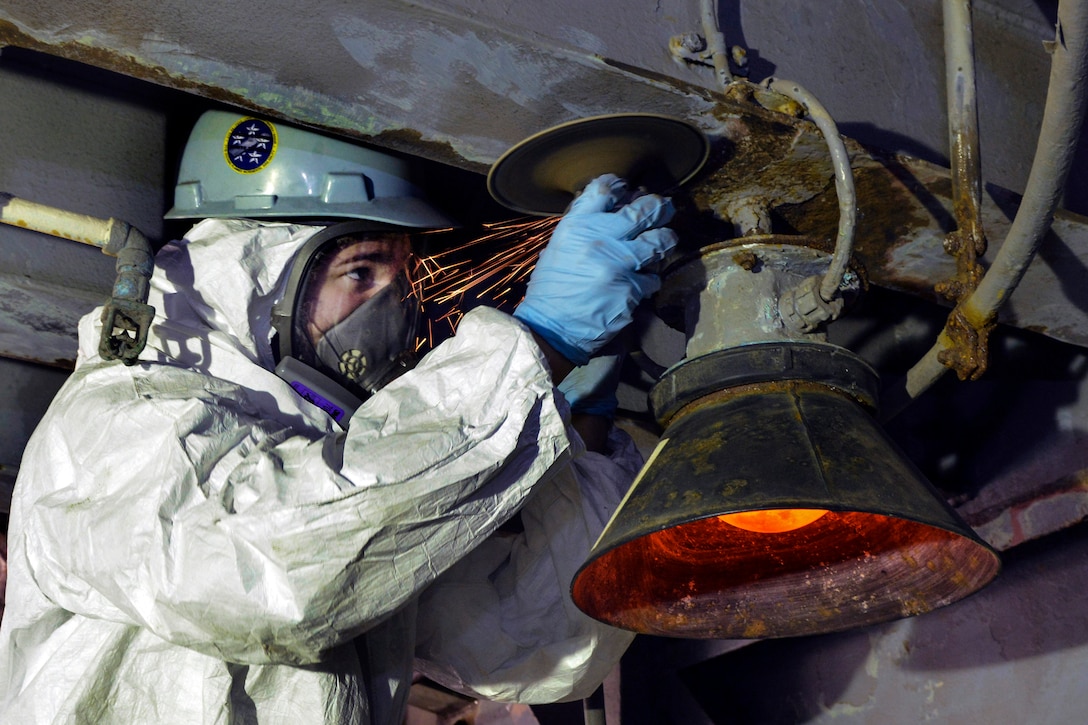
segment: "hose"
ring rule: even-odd
[[[835,246],[829,268],[820,285],[819,292],[822,299],[828,303],[835,297],[852,254],[856,216],[856,194],[849,156],[836,124],[822,104],[808,91],[795,82],[771,78],[763,83],[767,88],[793,99],[804,106],[824,137],[831,156],[839,208],[839,221]]]

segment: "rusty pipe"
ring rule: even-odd
[[[109,239],[110,221],[51,207],[22,199],[5,192],[0,192],[0,222],[102,248],[106,245]]]
[[[936,291],[956,305],[948,318],[944,331],[956,344],[939,354],[939,362],[956,371],[961,380],[975,380],[983,375],[988,365],[988,340],[994,323],[985,319],[979,327],[965,317],[962,304],[977,288],[986,271],[978,261],[985,254],[987,243],[981,220],[981,167],[972,21],[971,0],[944,0],[946,90],[953,205],[957,228],[947,235],[944,244],[946,252],[956,259],[956,274],[934,286]]]
[[[1022,201],[1003,244],[978,287],[962,305],[964,316],[977,327],[994,319],[999,308],[1014,290],[1034,256],[1039,244],[1050,226],[1065,185],[1084,118],[1088,69],[1088,3],[1081,0],[1060,0],[1055,41],[1051,44],[1052,64],[1046,101],[1036,152]],[[933,385],[948,370],[938,358],[942,352],[951,348],[954,341],[943,331],[933,347],[910,369],[902,382],[885,394],[887,416],[892,416]]]
[[[971,0],[943,0],[945,33],[946,89],[953,184],[953,204],[959,229],[970,240],[982,239],[981,208],[981,167],[972,21]]]

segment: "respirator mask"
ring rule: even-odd
[[[404,229],[368,221],[353,221],[331,225],[314,235],[300,250],[290,271],[285,295],[273,308],[274,348],[277,358],[275,372],[307,400],[321,408],[342,425],[365,399],[416,364],[415,346],[422,308],[410,279],[411,243]]]

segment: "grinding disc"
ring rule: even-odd
[[[617,114],[581,119],[556,126],[529,137],[510,149],[492,166],[487,180],[488,190],[496,201],[515,211],[542,216],[562,214],[576,193],[595,177],[605,173],[613,173],[625,179],[634,187],[645,187],[649,192],[666,194],[694,176],[704,164],[709,154],[709,141],[701,131],[687,122],[673,117],[650,114]]]

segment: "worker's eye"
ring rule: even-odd
[[[346,276],[358,283],[365,285],[369,285],[373,283],[374,279],[374,271],[372,267],[368,265],[362,265],[351,269],[345,273]]]

